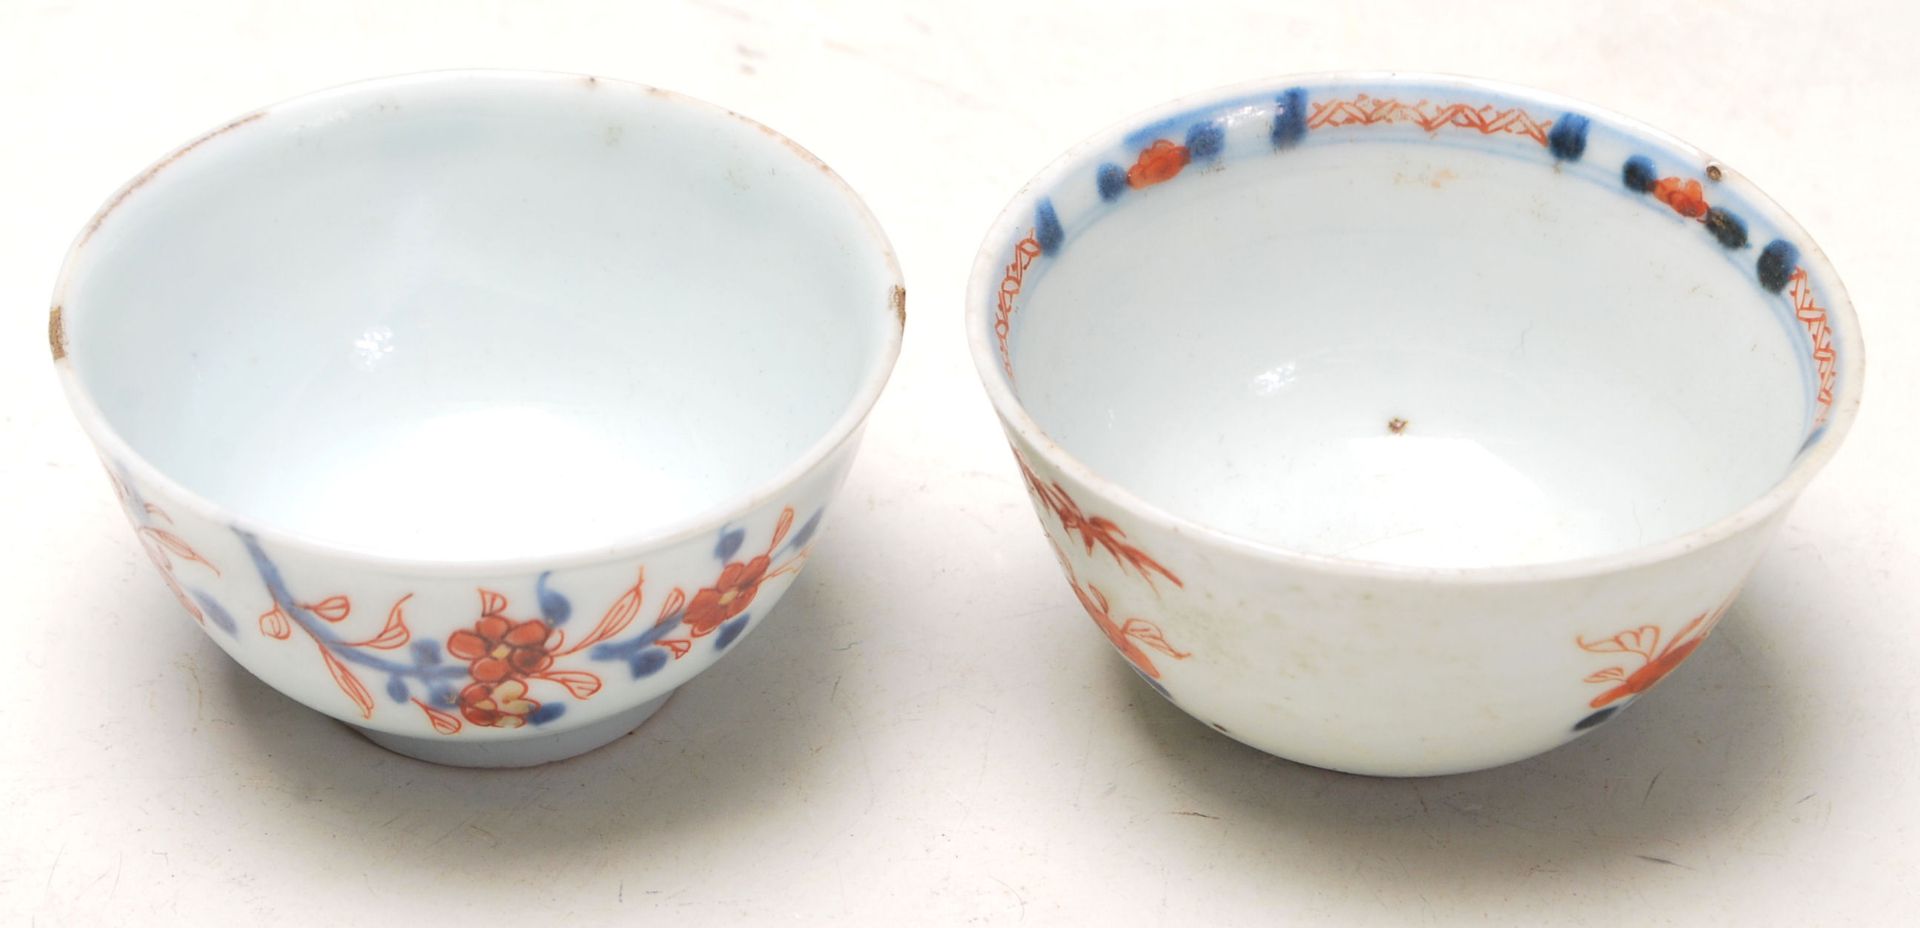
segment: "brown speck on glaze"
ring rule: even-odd
[[[104,221],[134,192],[190,152],[217,137],[266,116],[266,110],[261,110],[235,120],[192,141],[143,173],[114,197],[112,201],[95,216],[82,235],[79,245],[84,246],[97,231]]]
[[[1718,182],[1723,179],[1724,172],[1720,165],[1716,163],[1709,163],[1706,169],[1706,173],[1709,180]]]
[[[906,292],[904,286],[895,285],[892,290],[890,298],[890,304],[899,326],[904,329],[906,322]]]
[[[593,88],[597,89],[599,85],[599,81],[596,76],[588,75],[583,75],[582,82],[589,88]]]
[[[1402,434],[1409,423],[1403,418],[1395,417],[1387,423],[1388,430],[1393,434],[1397,435]]]
[[[63,323],[62,310],[61,306],[54,306],[49,313],[48,333],[50,348],[54,361],[60,361],[66,357],[66,340]]]

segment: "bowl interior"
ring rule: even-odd
[[[439,560],[503,557],[600,546],[715,509],[767,483],[864,412],[897,344],[891,257],[862,205],[817,162],[757,125],[706,105],[631,85],[555,75],[437,75],[351,87],[287,103],[200,144],[133,187],[75,251],[64,296],[68,349],[80,385],[131,449],[188,489],[261,525],[372,553]]]
[[[1683,179],[1705,178],[1706,162],[1578,119],[1579,143],[1549,139],[1555,112],[1528,114],[1539,134],[1485,127],[1510,107],[1470,99],[1468,122],[1419,123],[1445,103],[1444,91],[1404,94],[1400,120],[1305,125],[1335,103],[1359,101],[1363,118],[1387,98],[1326,91],[1298,99],[1298,135],[1290,135],[1286,97],[1208,107],[1069,160],[1034,219],[1036,236],[1052,238],[1025,278],[1009,346],[1014,394],[1043,432],[1090,469],[1171,513],[1244,538],[1296,551],[1416,566],[1519,565],[1603,554],[1675,537],[1735,511],[1781,481],[1816,424],[1818,381],[1791,301],[1758,279],[1764,217],[1706,215],[1707,203],[1734,195],[1715,179],[1689,189]],[[1661,164],[1640,190],[1624,162],[1649,150]]]

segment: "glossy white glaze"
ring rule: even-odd
[[[56,359],[79,417],[99,446],[144,543],[212,637],[258,676],[294,698],[374,732],[396,750],[456,764],[522,766],[585,751],[617,735],[753,627],[794,579],[900,345],[900,280],[893,254],[870,214],[840,179],[791,142],[735,114],[648,87],[566,75],[455,71],[353,85],[267,108],[186,147],[134,181],[80,235],[57,293]]]
[[[1805,407],[1791,336],[1763,306],[1766,295],[1704,235],[1678,235],[1674,216],[1599,185],[1565,183],[1547,157],[1531,163],[1482,151],[1412,143],[1313,146],[1148,188],[1085,230],[1030,291],[1015,369],[1022,401],[1044,431],[1089,466],[1172,512],[1242,537],[1298,551],[1423,566],[1481,566],[1566,560],[1671,538],[1731,513],[1781,479],[1802,442]]]
[[[1712,630],[1801,489],[1832,453],[1858,409],[1861,363],[1859,333],[1840,283],[1806,233],[1739,174],[1666,135],[1574,101],[1479,81],[1418,75],[1348,74],[1263,82],[1176,101],[1080,144],[1032,182],[993,226],[973,271],[967,321],[975,362],[1025,472],[1042,522],[1087,613],[1139,673],[1187,712],[1241,741],[1290,759],[1364,774],[1429,775],[1493,766],[1545,751],[1602,722],[1679,665]]]

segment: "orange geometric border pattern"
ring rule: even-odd
[[[1030,230],[1024,239],[1016,244],[1012,258],[1005,270],[998,292],[994,329],[1004,371],[1010,381],[1014,378],[1008,343],[1010,331],[1011,317],[1016,308],[1015,301],[1022,289],[1026,272],[1035,258],[1043,252],[1034,232]]]
[[[1797,319],[1805,328],[1812,346],[1811,356],[1816,366],[1819,388],[1816,397],[1818,408],[1814,421],[1816,425],[1824,424],[1831,410],[1834,386],[1837,380],[1837,354],[1834,348],[1826,310],[1816,303],[1807,273],[1803,268],[1796,267],[1789,279],[1788,291]]]
[[[1410,104],[1397,100],[1361,94],[1351,99],[1311,102],[1307,124],[1308,129],[1386,124],[1414,124],[1431,133],[1447,127],[1470,129],[1485,135],[1506,134],[1528,137],[1545,147],[1553,121],[1537,119],[1520,108],[1499,109],[1489,105],[1473,107],[1463,103],[1437,104],[1423,99]]]

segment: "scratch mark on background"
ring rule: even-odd
[[[1670,859],[1649,855],[1641,854],[1636,854],[1636,858],[1652,863],[1667,866],[1677,867],[1684,869],[1693,870],[1694,868],[1679,863]]]

